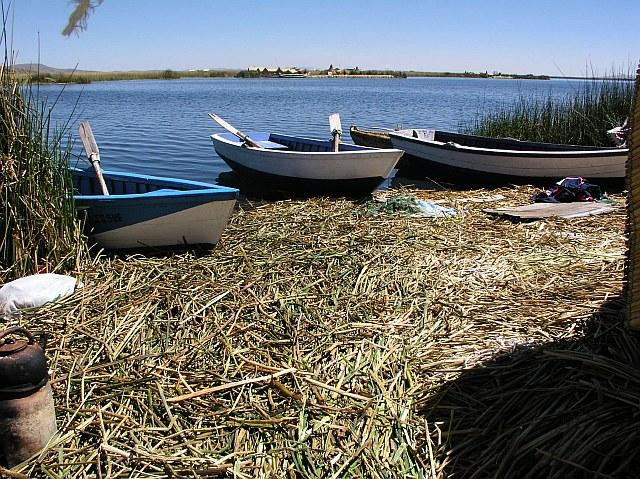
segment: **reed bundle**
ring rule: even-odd
[[[437,398],[428,398],[425,408],[426,415],[435,426],[428,438],[435,457],[442,457],[447,463],[444,469],[461,477],[478,478],[488,477],[551,478],[601,478],[634,477],[640,466],[640,459],[635,451],[640,437],[638,426],[640,394],[640,338],[625,328],[617,314],[621,303],[608,303],[593,322],[584,325],[578,339],[556,339],[546,344],[496,357],[479,368],[463,372],[459,377],[445,385]]]
[[[639,66],[636,79],[636,87],[633,112],[631,119],[631,130],[628,138],[629,154],[627,164],[628,214],[627,232],[629,239],[629,257],[627,275],[628,285],[627,283],[628,296],[627,315],[628,325],[635,329],[640,330],[640,242],[638,236],[640,232],[640,66]]]
[[[482,208],[529,202],[532,188],[464,192],[402,191],[462,211],[456,218],[420,219],[399,213],[368,215],[368,207],[344,199],[242,203],[213,253],[200,255],[188,253],[162,257],[99,257],[81,273],[85,287],[65,301],[23,314],[18,322],[34,330],[45,329],[50,336],[48,353],[61,433],[46,451],[11,472],[47,477],[202,477],[225,475],[237,477],[345,477],[402,478],[437,477],[469,467],[466,452],[484,447],[482,461],[496,465],[513,430],[529,442],[528,453],[558,456],[553,471],[580,472],[582,466],[569,448],[604,431],[610,440],[619,425],[626,434],[633,421],[619,413],[625,407],[638,412],[634,389],[637,369],[619,361],[606,363],[584,351],[544,354],[521,375],[484,367],[497,355],[520,349],[532,350],[559,341],[577,345],[587,342],[587,324],[602,324],[595,313],[621,293],[625,254],[623,197],[615,197],[621,205],[613,214],[570,221],[552,219],[531,223],[515,223],[486,216]],[[589,404],[563,390],[544,390],[551,402],[530,401],[523,388],[546,370],[548,388],[554,387],[551,365],[566,378],[571,367],[581,369],[571,386],[591,391],[588,401],[616,399],[619,408],[606,414],[602,407],[589,417]],[[578,408],[592,421],[588,437],[565,429],[558,449],[544,448],[553,437],[529,427],[532,417],[552,421],[555,409]],[[483,397],[466,396],[445,418],[434,405],[447,405],[441,393],[469,373],[487,370],[495,386]],[[490,406],[496,399],[496,414],[520,409],[510,429],[496,430],[496,416],[464,430],[457,427],[458,412],[470,407]],[[485,425],[497,435],[482,435]],[[627,438],[620,437],[616,453]],[[637,443],[624,446],[631,452]]]

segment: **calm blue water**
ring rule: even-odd
[[[571,92],[578,84],[574,81],[560,80],[538,81],[533,80],[416,78],[406,79],[222,79],[193,79],[98,82],[88,85],[40,86],[40,95],[47,98],[50,105],[55,102],[52,116],[59,122],[70,120],[69,128],[75,141],[74,155],[84,158],[77,132],[79,121],[90,121],[100,149],[103,168],[164,176],[171,176],[213,182],[221,172],[230,170],[215,153],[209,135],[224,131],[208,118],[207,112],[215,112],[241,130],[260,130],[320,138],[329,138],[328,117],[331,112],[340,112],[346,141],[350,141],[347,128],[353,123],[363,127],[426,127],[455,130],[483,113],[509,104],[522,95],[561,96]],[[82,158],[80,165],[88,165]]]

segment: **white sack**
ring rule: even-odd
[[[69,295],[74,292],[76,285],[76,278],[68,276],[50,273],[46,273],[27,276],[10,282],[0,288],[0,314],[5,314],[12,313],[20,309],[40,306],[48,302],[54,301]]]

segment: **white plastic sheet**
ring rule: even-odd
[[[427,201],[421,200],[417,200],[416,205],[418,210],[419,211],[412,216],[421,217],[442,217],[455,216],[459,213],[455,209],[441,206],[435,203]]]

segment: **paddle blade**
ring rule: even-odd
[[[208,116],[216,122],[222,127],[244,141],[248,145],[257,148],[261,149],[264,147],[258,143],[250,138],[249,136],[237,129],[217,115],[213,113],[209,113]]]
[[[209,117],[219,124],[220,126],[228,131],[241,138],[243,138],[238,134],[243,134],[239,130],[234,127],[217,115],[213,113],[208,113]]]
[[[79,134],[86,152],[87,156],[93,167],[102,191],[104,195],[109,195],[108,189],[105,182],[100,169],[100,157],[99,150],[90,125],[88,122],[82,122],[79,127]]]
[[[337,134],[342,135],[342,130],[340,117],[339,113],[332,113],[329,117],[329,123],[331,134],[333,135]]]
[[[79,128],[79,135],[81,139],[86,153],[89,158],[93,155],[97,155],[99,158],[99,150],[90,125],[89,122],[81,122]]]

